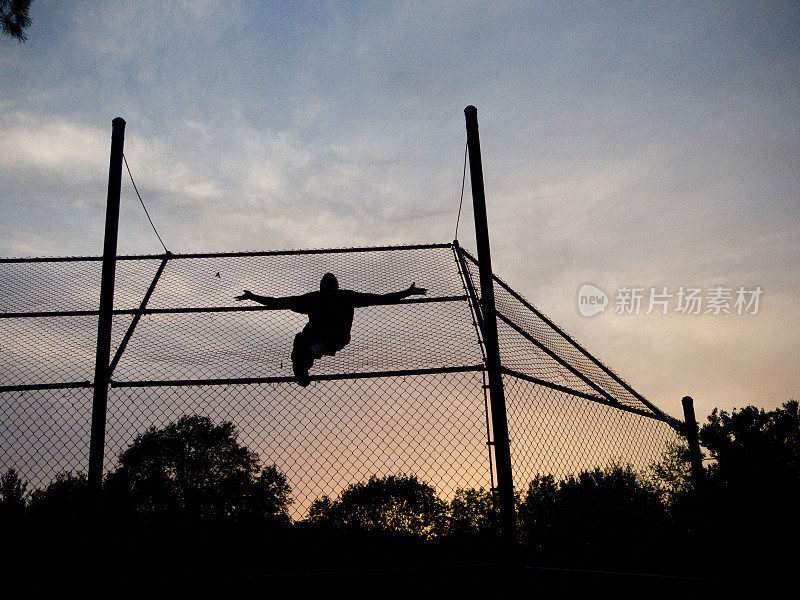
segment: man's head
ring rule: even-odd
[[[327,291],[338,290],[339,286],[337,278],[331,273],[326,273],[322,278],[320,285],[320,291]]]

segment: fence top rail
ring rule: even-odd
[[[294,255],[333,254],[417,250],[451,248],[453,243],[438,243],[374,246],[331,248],[255,251],[218,252],[202,253],[180,253],[129,255],[117,255],[116,260],[120,261],[124,260],[185,259],[193,259],[235,257],[283,256]],[[12,258],[0,258],[0,264],[23,263],[71,262],[102,261],[103,256],[63,256],[61,257],[34,257]]]

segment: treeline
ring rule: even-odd
[[[258,455],[239,443],[232,423],[215,424],[207,417],[187,416],[162,428],[145,431],[119,456],[119,466],[104,479],[102,513],[91,515],[87,481],[83,474],[61,474],[43,490],[32,490],[10,469],[0,478],[0,525],[7,538],[26,543],[53,535],[62,540],[86,540],[89,523],[101,524],[103,544],[116,540],[125,564],[137,564],[152,574],[155,565],[169,572],[206,568],[273,570],[390,560],[430,560],[432,554],[454,560],[484,558],[496,551],[497,535],[493,494],[485,489],[459,489],[450,500],[441,499],[433,486],[411,474],[376,477],[348,486],[336,497],[317,497],[303,521],[291,521],[292,495],[286,476],[273,465],[261,466]],[[800,490],[800,430],[796,401],[770,412],[750,406],[730,413],[714,410],[699,435],[707,454],[701,490],[692,481],[686,447],[676,445],[648,472],[638,472],[628,465],[609,465],[560,480],[542,474],[516,493],[518,537],[522,554],[533,563],[574,567],[603,567],[686,572],[781,564],[783,543],[797,543]]]

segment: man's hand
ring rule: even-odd
[[[244,293],[240,295],[235,297],[235,300],[239,301],[248,300],[253,298],[253,294],[248,290],[244,290]]]
[[[427,291],[425,288],[422,288],[416,287],[415,283],[412,283],[410,287],[409,287],[407,291],[407,295],[426,295]]]

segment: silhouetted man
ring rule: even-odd
[[[291,358],[295,375],[298,385],[307,386],[310,382],[308,372],[314,360],[324,355],[332,356],[349,343],[355,308],[393,303],[409,296],[426,294],[426,290],[412,285],[406,290],[384,294],[364,293],[347,290],[340,290],[336,277],[330,273],[325,273],[320,284],[320,291],[303,294],[298,296],[276,297],[259,296],[247,290],[235,300],[251,300],[274,310],[287,310],[308,315],[309,321],[302,331],[295,336]]]

